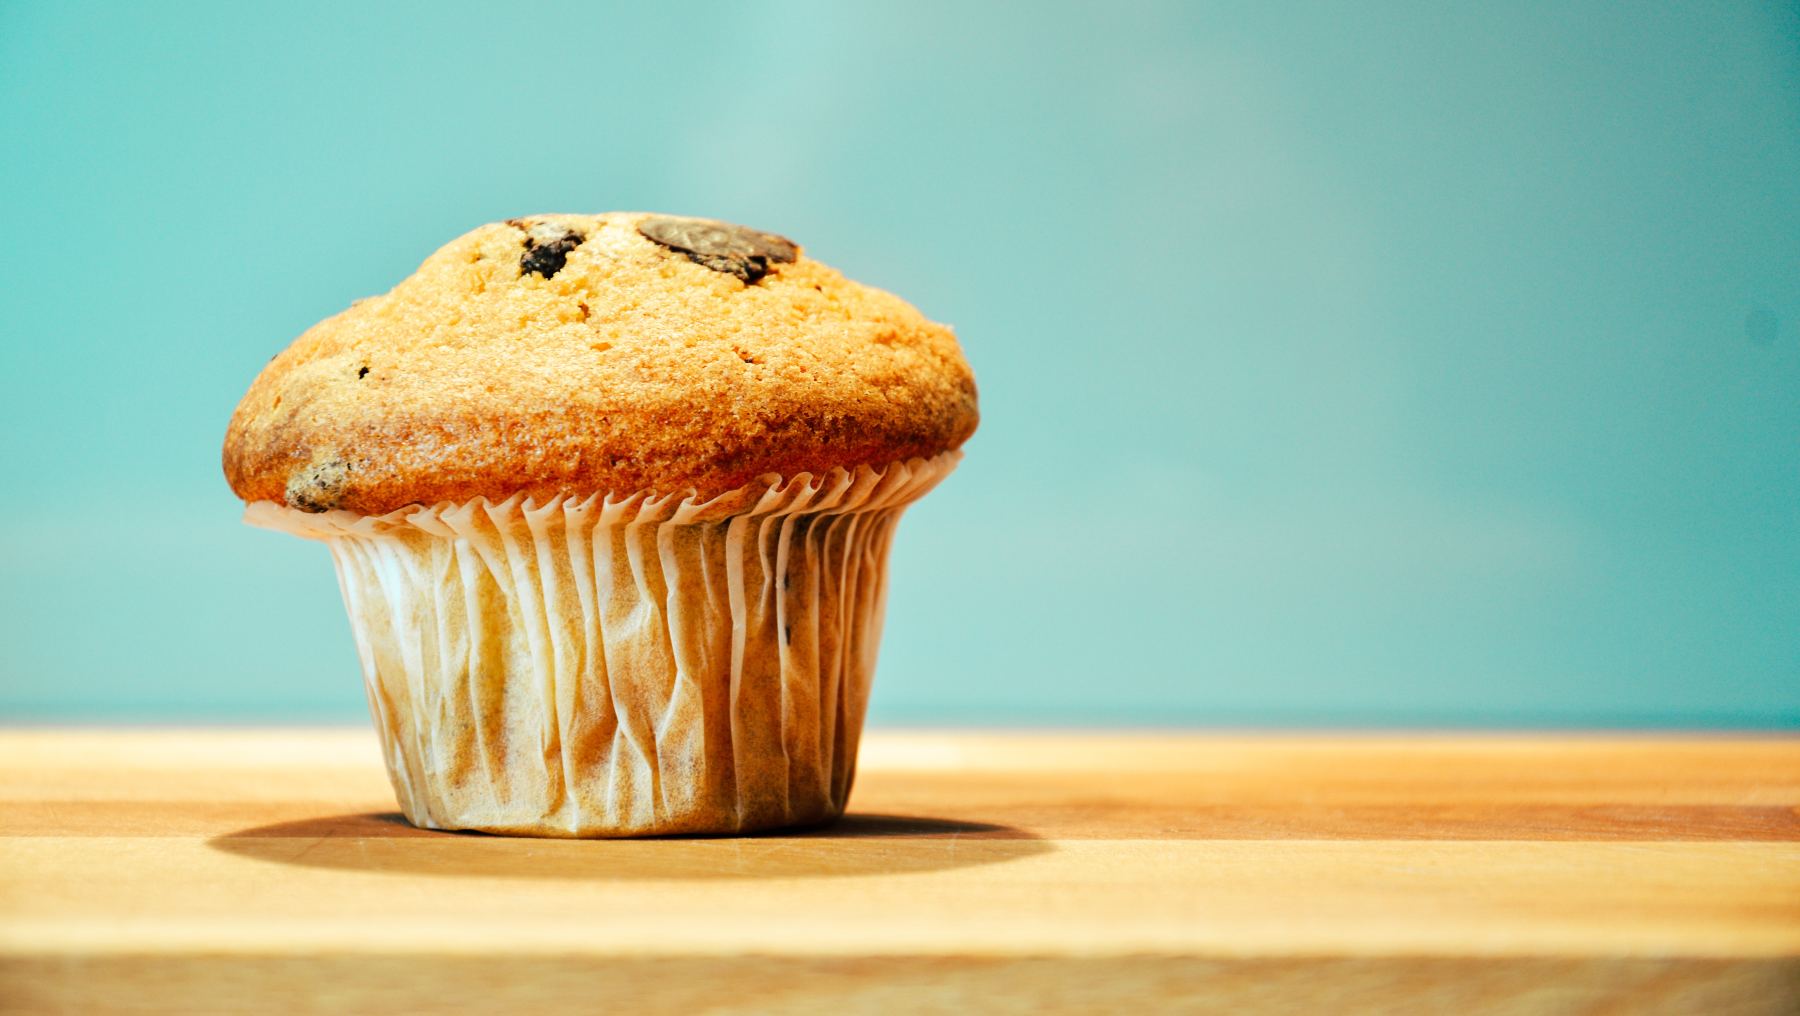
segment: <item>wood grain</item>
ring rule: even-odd
[[[1795,739],[1715,736],[872,734],[864,751],[851,818],[829,829],[739,839],[567,842],[421,832],[398,820],[371,735],[358,731],[86,731],[0,732],[0,1012],[443,1011],[615,999],[637,1011],[1098,1011],[1129,1004],[1167,1011],[1798,1012],[1800,1002],[1800,742]]]

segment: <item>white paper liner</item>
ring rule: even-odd
[[[820,822],[841,814],[847,802],[882,623],[887,546],[900,512],[954,469],[959,452],[933,458],[762,482],[701,502],[692,497],[636,495],[413,506],[374,518],[343,511],[309,514],[265,501],[248,505],[245,522],[326,542],[333,554],[395,794],[407,818],[420,827],[552,836],[606,836],[743,831]]]

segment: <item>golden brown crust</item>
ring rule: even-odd
[[[952,333],[890,294],[859,285],[814,260],[714,268],[639,234],[640,213],[546,215],[483,226],[444,246],[390,293],[359,302],[308,330],[264,369],[232,416],[224,445],[224,470],[233,490],[246,501],[270,500],[311,511],[339,508],[374,516],[410,504],[530,495],[693,491],[708,497],[774,472],[786,476],[935,455],[960,446],[977,426],[976,385]],[[556,236],[582,237],[557,247]]]

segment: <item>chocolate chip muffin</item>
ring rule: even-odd
[[[879,634],[888,543],[900,511],[949,473],[977,422],[975,384],[953,334],[892,295],[851,282],[773,234],[698,218],[616,213],[536,216],[483,226],[441,248],[400,285],[314,326],[268,364],[227,427],[223,467],[251,522],[323,541],[334,556],[395,790],[407,817],[422,827],[569,836],[741,831],[830,820],[845,808]]]

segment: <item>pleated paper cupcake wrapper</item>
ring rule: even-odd
[[[605,836],[737,832],[822,822],[841,814],[847,802],[882,623],[888,544],[901,510],[947,476],[961,456],[953,452],[926,459],[762,482],[710,499],[638,495],[410,507],[377,518],[336,511],[311,515],[265,501],[248,506],[246,522],[324,541],[332,550],[392,783],[405,816],[418,827],[550,836]]]

